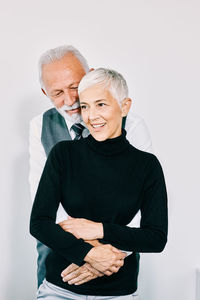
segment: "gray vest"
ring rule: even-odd
[[[54,145],[61,141],[66,140],[71,140],[71,137],[65,121],[64,119],[58,112],[55,108],[52,108],[44,113],[43,117],[42,128],[41,141],[45,151],[46,155],[47,157]]]
[[[45,151],[46,155],[47,157],[54,145],[61,141],[68,140],[72,140],[67,126],[65,120],[58,112],[55,108],[52,108],[45,112],[43,116],[42,128],[41,141]],[[86,128],[83,132],[83,137],[84,137],[88,136],[89,132]],[[124,128],[125,126],[126,118],[123,118],[122,127]]]

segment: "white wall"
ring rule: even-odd
[[[22,0],[14,1],[8,0],[1,3],[0,15],[1,45],[0,65],[1,103],[1,152],[0,156],[1,166],[1,252],[0,271],[1,300],[21,300],[34,299],[36,280],[36,260],[35,241],[29,234],[28,230],[31,205],[28,182],[28,132],[29,120],[34,116],[50,106],[40,92],[37,76],[37,61],[41,53],[47,49],[66,43],[75,45],[87,58],[91,66],[100,66],[111,67],[121,72],[127,80],[130,88],[130,94],[134,99],[133,109],[145,119],[151,133],[155,152],[162,163],[165,173],[169,196],[169,242],[164,252],[160,254],[144,254],[141,259],[140,284],[140,292],[142,300],[195,300],[195,269],[200,263],[200,247],[199,234],[200,222],[199,213],[200,209],[198,181],[199,177],[199,136],[197,129],[199,124],[200,76],[200,2],[193,0],[154,0],[103,0],[99,1],[89,0],[81,1],[73,0],[42,0],[28,1]]]

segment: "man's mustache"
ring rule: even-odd
[[[66,109],[68,111],[79,108],[80,107],[80,103],[78,102],[74,103],[72,106],[64,105],[59,109],[61,109],[65,111]]]

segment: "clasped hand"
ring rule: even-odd
[[[111,245],[104,245],[100,243],[97,239],[103,238],[103,227],[102,223],[94,222],[86,219],[80,218],[76,218],[68,217],[68,219],[58,224],[62,227],[62,229],[73,234],[77,238],[82,238],[87,242],[94,246],[88,253],[84,259],[87,262],[82,266],[80,267],[75,264],[70,265],[63,271],[61,275],[64,282],[68,282],[68,284],[72,284],[79,285],[89,281],[98,277],[101,277],[105,275],[109,276],[117,272],[123,265],[126,254]]]
[[[127,255],[111,245],[99,245],[101,246],[96,246],[89,251],[85,258],[86,263],[80,267],[75,264],[69,265],[61,274],[64,282],[68,282],[68,284],[72,284],[79,285],[89,281],[98,277],[101,277],[105,275],[109,276],[113,274],[118,272],[120,268],[124,265],[124,259]]]

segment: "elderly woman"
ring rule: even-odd
[[[66,141],[58,143],[50,153],[40,181],[32,211],[30,229],[32,235],[53,250],[49,255],[46,262],[46,279],[40,287],[38,294],[38,299],[133,299],[137,288],[138,264],[138,252],[162,252],[167,240],[167,198],[164,177],[159,161],[154,155],[138,150],[129,144],[126,138],[126,132],[122,128],[122,118],[127,115],[131,105],[131,100],[128,96],[128,89],[124,79],[118,72],[101,68],[90,72],[80,81],[79,92],[82,117],[91,134],[87,138],[75,141]],[[68,266],[75,266],[79,269],[84,263],[88,279],[84,280],[85,276],[76,280],[76,276],[67,278],[66,273],[61,271]],[[55,223],[56,214],[60,202],[71,218],[63,225],[64,230]],[[140,209],[141,219],[140,228],[131,228],[127,226]],[[131,255],[125,258],[125,254],[119,250],[126,251],[132,251]]]

